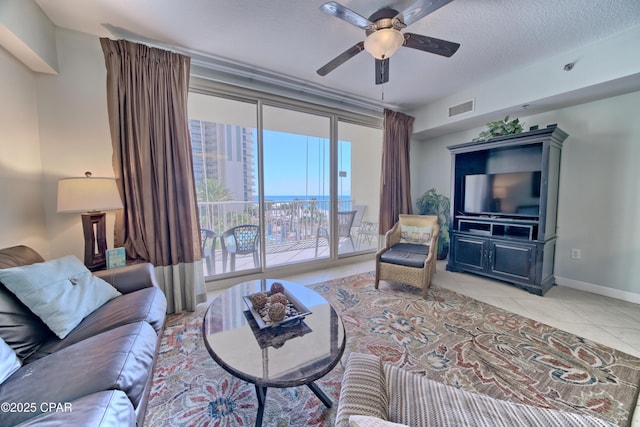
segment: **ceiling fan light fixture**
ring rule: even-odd
[[[364,49],[377,59],[386,59],[393,55],[404,43],[404,37],[401,32],[393,28],[387,28],[378,30],[368,35],[364,42]]]

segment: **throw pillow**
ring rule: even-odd
[[[16,354],[14,350],[5,343],[5,341],[0,338],[0,385],[10,376],[21,367],[21,363]]]
[[[110,300],[121,295],[112,285],[92,274],[77,257],[71,255],[50,261],[0,270],[0,281],[12,292],[56,334],[61,339],[68,335],[85,317]]]
[[[423,227],[413,226],[401,225],[401,238],[400,243],[409,243],[416,244],[429,245],[431,240],[431,235],[433,230],[433,226],[427,226]]]
[[[349,426],[352,427],[408,427],[407,425],[403,424],[394,423],[389,421],[382,420],[382,419],[370,416],[357,415],[353,415],[349,417]]]

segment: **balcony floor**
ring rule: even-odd
[[[318,251],[316,256],[316,238],[310,238],[305,240],[268,244],[266,247],[266,267],[273,267],[296,263],[329,257],[329,249],[328,242],[322,238],[318,243]],[[203,265],[205,277],[218,276],[224,272],[229,273],[230,262],[228,258],[226,268],[223,272],[222,257],[222,252],[220,248],[216,248],[215,253],[215,258],[212,256],[212,270],[210,273],[207,268],[207,264],[203,259]],[[368,239],[364,238],[358,239],[357,236],[354,240],[356,252],[365,251],[376,250],[378,246],[375,238]],[[237,255],[235,272],[254,269],[253,255]],[[343,254],[354,252],[350,239],[344,239],[340,241],[338,253]]]

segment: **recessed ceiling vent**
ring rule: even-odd
[[[465,113],[469,112],[474,111],[475,106],[474,99],[449,107],[448,112],[448,116],[449,118]]]

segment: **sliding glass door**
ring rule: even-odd
[[[377,248],[377,220],[382,133],[380,129],[341,120],[331,112],[267,103],[258,100],[234,99],[191,92],[189,100],[189,110],[194,172],[203,238],[206,277],[259,272],[270,268],[344,256]]]
[[[261,238],[259,219],[259,197],[257,153],[258,149],[257,130],[257,104],[192,93],[189,97],[189,112],[194,174],[204,246],[205,275],[210,276],[257,269],[261,268],[260,246]]]
[[[339,212],[354,212],[354,217],[347,237],[342,238],[338,247],[338,254],[347,254],[353,252],[377,250],[379,242],[378,234],[379,190],[382,153],[382,129],[341,121],[338,125],[338,158],[337,181],[339,202],[338,207]],[[348,214],[340,214],[338,220],[349,220]]]
[[[330,210],[330,119],[326,117],[267,105],[262,108],[263,116],[264,214],[264,221],[266,229],[266,242],[265,249],[267,267],[307,261],[319,257],[329,257],[329,235],[327,230],[322,228],[326,225]]]

